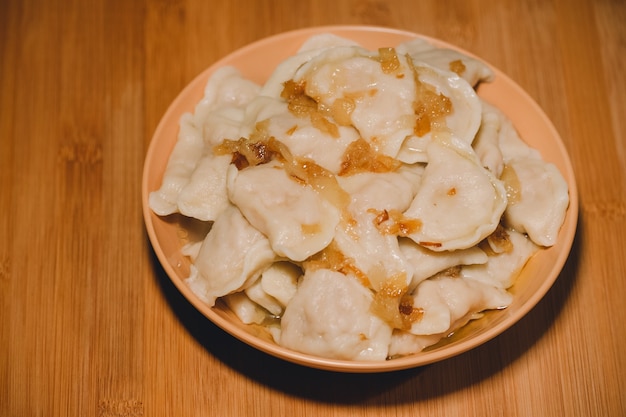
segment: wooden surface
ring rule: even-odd
[[[626,160],[626,3],[620,0],[430,1],[291,0],[263,1],[142,0],[78,1],[42,0],[1,0],[0,15],[0,416],[353,416],[626,416]],[[145,234],[141,211],[140,184],[144,156],[153,131],[170,102],[189,81],[218,58],[254,40],[286,30],[324,24],[373,24],[410,30],[451,42],[480,56],[512,77],[542,106],[564,139],[576,172],[580,196],[579,228],[570,258],[552,290],[523,320],[494,340],[463,355],[419,369],[379,375],[343,375],[300,368],[253,351],[209,323],[181,297],[159,267]]]

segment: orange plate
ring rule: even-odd
[[[471,323],[457,335],[420,353],[397,359],[374,362],[333,360],[296,352],[277,345],[256,326],[244,326],[234,314],[221,304],[211,308],[198,299],[183,281],[188,275],[190,261],[180,253],[182,227],[181,222],[156,216],[147,205],[149,192],[159,189],[168,159],[177,139],[180,115],[192,111],[203,96],[204,88],[209,78],[217,68],[230,65],[239,69],[245,77],[261,84],[269,77],[279,62],[296,53],[302,43],[311,36],[322,33],[331,33],[354,40],[369,49],[392,46],[416,37],[425,38],[437,46],[455,49],[474,57],[474,55],[441,41],[405,31],[369,26],[330,26],[304,29],[284,33],[255,42],[221,59],[194,79],[171,104],[156,129],[145,160],[142,188],[143,211],[149,238],[161,264],[170,278],[187,300],[216,325],[240,340],[262,351],[288,361],[315,368],[344,372],[382,372],[411,368],[435,362],[457,355],[484,343],[506,330],[531,310],[547,292],[558,276],[569,254],[576,230],[578,211],[578,196],[572,167],[566,150],[555,128],[539,106],[519,86],[500,71],[492,67],[496,76],[494,82],[482,84],[477,91],[479,96],[499,108],[510,118],[524,140],[532,147],[539,150],[545,160],[556,164],[569,185],[570,205],[556,245],[535,255],[524,268],[513,289],[514,301],[507,309],[491,313]]]

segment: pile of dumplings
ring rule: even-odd
[[[178,140],[172,152],[160,188],[149,195],[150,208],[160,217],[178,213],[198,220],[208,231],[201,240],[188,242],[181,250],[192,261],[187,284],[202,301],[213,307],[219,298],[245,323],[265,326],[277,344],[299,352],[337,360],[379,361],[416,353],[441,340],[486,310],[507,308],[513,297],[507,290],[534,252],[555,244],[569,204],[568,185],[557,168],[524,143],[503,113],[477,96],[475,87],[495,76],[486,64],[451,49],[437,48],[421,38],[371,52],[350,40],[329,34],[312,36],[296,54],[281,62],[263,86],[252,82],[231,66],[218,69],[211,77],[194,112],[181,116]]]

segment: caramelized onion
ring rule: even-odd
[[[462,76],[465,71],[466,71],[466,67],[462,60],[458,58],[458,60],[451,61],[449,64],[449,69],[453,72],[460,76]]]
[[[400,236],[405,237],[417,232],[421,229],[422,223],[419,219],[406,218],[403,213],[397,210],[380,210],[370,209],[367,211],[376,215],[373,222],[377,229],[383,234]]]
[[[287,101],[289,111],[297,117],[309,117],[313,126],[322,132],[328,134],[335,139],[340,137],[338,126],[326,118],[326,111],[320,107],[318,102],[313,98],[306,94],[306,84],[304,81],[296,82],[293,80],[288,80],[283,85],[283,89],[280,96]]]
[[[401,166],[401,162],[391,157],[376,152],[365,139],[360,138],[349,145],[344,153],[339,174],[341,176],[347,176],[359,173],[366,172],[382,173],[395,171]]]
[[[411,325],[421,319],[423,315],[423,310],[414,306],[412,297],[407,294],[406,275],[402,272],[387,279],[379,290],[374,294],[374,298],[372,304],[372,312],[385,321],[393,328],[404,330],[410,329]]]
[[[417,69],[414,65],[412,59],[407,60],[412,71],[416,87],[416,100],[414,104],[414,108],[416,120],[414,128],[414,132],[417,136],[421,137],[432,131],[433,127],[445,125],[445,117],[453,112],[453,107],[450,98],[440,93],[438,95],[433,86],[421,82]]]

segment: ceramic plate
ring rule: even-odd
[[[158,217],[148,207],[148,194],[159,188],[170,153],[177,139],[179,117],[186,112],[192,112],[202,97],[207,80],[216,69],[228,65],[237,67],[244,76],[260,84],[266,80],[279,62],[296,53],[301,44],[313,34],[331,33],[354,40],[369,49],[395,45],[420,36],[441,47],[453,48],[476,58],[473,54],[441,41],[405,31],[377,27],[349,26],[311,28],[284,33],[261,40],[236,51],[217,62],[198,76],[181,92],[168,109],[157,127],[149,147],[145,163],[142,188],[143,210],[148,234],[153,248],[166,273],[188,301],[216,325],[240,340],[264,352],[289,361],[311,367],[342,372],[380,372],[411,368],[439,361],[459,354],[482,344],[497,336],[518,321],[536,305],[554,283],[567,259],[575,234],[578,210],[577,192],[573,170],[564,145],[552,124],[538,105],[514,82],[499,70],[491,66],[495,74],[494,82],[481,84],[477,91],[480,97],[501,109],[511,120],[523,139],[531,146],[539,150],[544,160],[556,164],[569,185],[570,205],[556,244],[548,249],[542,250],[531,259],[511,290],[515,299],[508,308],[487,314],[484,318],[474,321],[450,338],[423,352],[402,358],[377,362],[357,362],[326,359],[292,351],[276,345],[265,331],[256,326],[243,325],[233,313],[220,303],[211,309],[191,292],[183,280],[188,276],[190,261],[179,252],[187,234],[184,221],[178,216]]]

